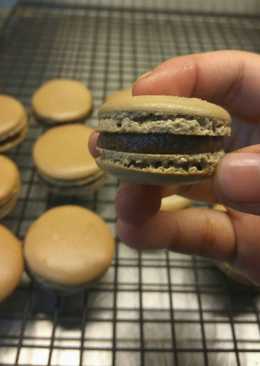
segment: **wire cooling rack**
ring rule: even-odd
[[[258,291],[241,288],[228,281],[207,260],[162,251],[138,253],[119,242],[113,264],[108,273],[96,287],[84,293],[70,297],[62,298],[45,292],[26,280],[9,300],[0,305],[0,365],[105,366],[223,366],[256,366],[260,364],[260,323],[259,316],[260,304]],[[45,80],[57,77],[75,78],[83,81],[91,88],[94,98],[94,111],[87,123],[96,126],[96,110],[106,95],[129,85],[135,78],[163,60],[176,55],[194,52],[227,48],[260,51],[260,33],[259,18],[252,15],[243,17],[234,15],[221,16],[211,13],[197,14],[168,12],[150,8],[145,11],[129,7],[116,7],[102,6],[102,0],[96,8],[90,1],[76,7],[53,1],[51,6],[43,2],[38,6],[25,2],[16,7],[6,23],[0,38],[0,93],[9,93],[19,98],[29,109],[32,92]],[[23,191],[15,212],[4,222],[22,239],[29,225],[46,209],[65,202],[42,191],[32,165],[31,154],[32,144],[42,131],[31,115],[31,126],[27,140],[10,155],[20,167],[23,179]],[[79,201],[72,197],[65,203],[77,203],[94,210],[100,214],[114,230],[115,219],[114,200],[117,184],[115,178],[109,178],[104,188],[91,198]]]

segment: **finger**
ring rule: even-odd
[[[120,238],[129,245],[138,249],[167,249],[187,254],[194,254],[208,257],[220,260],[231,260],[234,256],[236,251],[235,244],[235,237],[233,227],[227,214],[208,209],[188,208],[174,213],[168,212],[159,212],[148,220],[141,223],[130,223],[122,220],[118,221],[117,227]]]
[[[186,254],[193,254],[207,257],[215,260],[228,262],[243,272],[255,283],[260,283],[260,217],[248,214],[244,214],[233,210],[228,210],[228,213],[215,211],[208,209],[189,208],[174,213],[164,212],[159,212],[149,220],[142,223],[135,224],[122,221],[119,221],[117,227],[120,238],[129,245],[137,249],[166,249],[175,251]]]
[[[161,192],[162,188],[158,186],[138,185],[125,183],[121,185],[116,198],[116,206],[118,218],[127,221],[133,222],[135,223],[144,221],[156,214],[159,211],[161,203]]]
[[[260,145],[254,145],[226,155],[220,163],[213,179],[209,179],[199,184],[181,186],[173,190],[177,193],[194,200],[205,201],[209,203],[220,202],[234,209],[247,213],[259,215],[260,211]],[[161,192],[162,196],[170,194],[172,187],[168,187]]]
[[[259,70],[260,60],[260,56],[253,53],[229,50],[231,51],[218,51],[199,54],[177,57],[165,62],[150,72],[147,76],[137,80],[133,87],[133,95],[152,94],[175,95],[190,97],[199,97],[214,102],[223,106],[235,115],[251,120],[258,120],[260,116],[260,74]]]
[[[99,153],[96,147],[97,147],[97,142],[99,135],[99,133],[97,132],[93,132],[91,136],[90,137],[88,144],[88,147],[90,152],[93,156],[94,157],[98,157]]]
[[[119,191],[117,198],[117,208],[118,218],[128,222],[149,220],[159,210],[162,197],[165,197],[174,194],[179,194],[190,199],[212,203],[219,202],[240,211],[253,214],[260,214],[260,145],[254,145],[226,155],[219,164],[215,176],[198,184],[190,185],[161,187],[155,186],[125,184]]]
[[[219,165],[214,179],[213,190],[217,201],[240,211],[255,214],[260,214],[260,145],[254,145],[226,155]]]

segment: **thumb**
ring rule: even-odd
[[[222,160],[218,167],[214,182],[214,191],[218,200],[228,206],[240,211],[255,214],[260,214],[260,145],[254,145],[226,155]]]

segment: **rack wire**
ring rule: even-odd
[[[118,244],[112,267],[98,285],[89,291],[63,299],[52,293],[47,293],[25,280],[13,296],[0,306],[0,365],[65,366],[83,365],[88,366],[151,366],[155,365],[176,366],[215,366],[224,365],[251,366],[259,364],[260,354],[259,291],[242,288],[228,281],[206,260],[164,251],[138,253],[117,240]],[[254,15],[246,16],[230,14],[220,16],[213,11],[199,14],[169,12],[152,6],[157,1],[150,1],[146,12],[133,6],[134,2],[129,2],[127,7],[114,5],[109,9],[107,2],[100,1],[96,7],[91,3],[77,1],[75,8],[68,2],[42,2],[37,5],[25,0],[17,6],[5,25],[0,38],[0,92],[17,96],[29,109],[32,92],[47,79],[62,77],[80,79],[89,86],[94,96],[94,111],[86,123],[96,126],[96,112],[104,97],[111,92],[128,86],[138,76],[169,57],[192,52],[232,48],[259,52],[259,17]],[[29,225],[46,209],[66,202],[41,190],[31,159],[32,144],[43,131],[31,115],[28,139],[10,154],[20,168],[23,179],[23,191],[15,212],[4,223],[22,239]],[[72,197],[65,203],[79,204],[94,210],[106,220],[114,231],[115,223],[114,198],[118,183],[112,176],[97,194],[83,201]]]

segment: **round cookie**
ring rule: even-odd
[[[69,292],[78,290],[88,286],[99,279],[107,270],[111,264],[115,247],[115,242],[112,234],[109,228],[103,220],[93,212],[81,207],[68,205],[54,208],[46,212],[37,220],[30,227],[25,239],[24,252],[25,259],[29,272],[38,282],[44,286],[61,291]]]
[[[174,195],[173,195],[162,198],[160,210],[163,211],[168,211],[173,212],[193,206],[192,205],[192,200],[189,199],[176,194]]]
[[[32,107],[37,119],[50,125],[79,121],[85,118],[90,113],[92,106],[92,96],[89,90],[82,82],[74,80],[64,79],[54,79],[44,83],[34,94],[32,98]]]
[[[90,153],[88,149],[88,140],[94,129],[81,124],[68,125],[52,128],[39,137],[33,148],[33,159],[38,172],[41,179],[53,193],[59,193],[67,195],[84,194],[92,193],[102,185],[104,181],[104,173],[99,167]]]
[[[113,92],[112,94],[107,96],[106,98],[106,102],[108,102],[114,100],[118,100],[127,97],[131,97],[132,95],[132,85],[131,87],[117,91]]]
[[[221,107],[196,98],[185,98],[173,96],[133,96],[111,100],[104,104],[99,112],[99,128],[100,134],[97,143],[97,148],[100,154],[97,159],[98,164],[104,169],[122,179],[144,184],[185,184],[199,181],[212,175],[219,161],[224,156],[224,137],[230,135],[231,131],[230,122],[230,115]]]
[[[16,205],[17,199],[19,195],[21,188],[21,181],[19,172],[14,162],[8,158],[4,156],[0,155],[0,165],[1,169],[0,182],[0,219],[6,216],[13,210]]]
[[[2,301],[12,293],[20,282],[24,268],[22,250],[22,246],[18,239],[7,229],[4,226],[0,225],[0,301]]]
[[[13,97],[6,95],[0,95],[0,153],[8,151],[15,147],[25,139],[28,129],[27,113],[25,109],[21,103]]]

